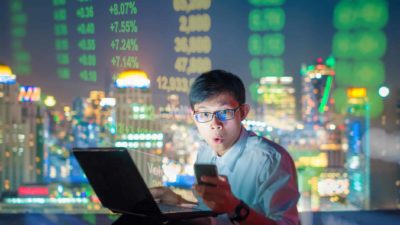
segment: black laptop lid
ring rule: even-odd
[[[88,148],[82,149],[74,147],[73,152],[95,192],[99,198],[103,206],[115,212],[128,213],[151,216],[159,216],[161,213],[158,207],[138,170],[126,148]]]

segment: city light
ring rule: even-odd
[[[115,81],[116,87],[121,88],[139,88],[148,89],[150,86],[150,80],[145,72],[141,70],[135,69],[129,69],[131,70],[126,70],[120,73]]]
[[[18,100],[21,102],[35,102],[40,101],[41,95],[41,90],[39,87],[31,86],[21,86],[19,87],[19,91]]]
[[[16,82],[16,77],[12,72],[11,68],[9,66],[2,64],[0,64],[0,84],[15,84]]]
[[[366,88],[349,88],[348,87],[347,92],[348,97],[353,98],[363,98],[367,96],[367,92]]]
[[[322,113],[325,111],[325,108],[328,102],[330,93],[333,80],[333,78],[334,77],[330,76],[327,78],[326,85],[324,92],[319,109],[319,112]]]
[[[383,98],[387,97],[390,93],[390,91],[388,87],[384,86],[383,86],[379,88],[379,95]]]
[[[356,1],[340,0],[328,5],[331,24],[326,25],[337,32],[321,32],[321,26],[313,26],[298,35],[286,35],[285,21],[290,19],[294,11],[283,1],[254,0],[244,1],[243,9],[233,10],[227,18],[213,17],[215,9],[231,5],[209,0],[198,1],[172,0],[160,18],[148,13],[146,6],[132,1],[112,1],[96,6],[96,1],[78,0],[71,6],[64,0],[53,0],[45,8],[48,25],[37,28],[34,23],[44,19],[33,9],[40,8],[34,1],[14,0],[4,4],[9,17],[6,26],[11,36],[5,40],[6,51],[0,51],[10,65],[0,64],[0,210],[6,214],[15,209],[36,213],[46,212],[67,213],[70,209],[84,214],[82,222],[96,223],[96,218],[80,209],[102,213],[104,209],[72,152],[74,147],[91,149],[121,147],[127,148],[148,187],[162,185],[190,192],[195,181],[193,167],[198,152],[203,152],[206,143],[196,128],[188,95],[197,77],[204,72],[224,65],[227,57],[233,73],[240,76],[252,101],[246,101],[252,108],[241,124],[251,134],[247,140],[261,143],[264,150],[258,156],[276,158],[274,147],[281,153],[286,150],[293,160],[299,192],[298,210],[309,212],[315,210],[366,210],[379,208],[374,205],[378,195],[394,201],[400,209],[400,195],[394,197],[375,186],[382,185],[394,189],[393,182],[384,180],[397,172],[390,173],[392,160],[387,152],[399,147],[372,132],[377,127],[390,130],[398,129],[398,121],[392,121],[394,110],[385,109],[385,116],[379,117],[384,107],[395,105],[397,101],[397,87],[393,80],[385,81],[385,74],[395,75],[386,64],[395,57],[387,57],[386,51],[395,43],[385,26],[389,19],[389,4],[384,1]],[[220,22],[224,21],[249,27],[238,35],[227,35],[240,38],[222,42],[218,32],[210,32],[215,18]],[[316,20],[308,7],[303,7],[305,18],[296,18],[304,25],[308,19]],[[299,41],[317,37],[329,44],[322,45]],[[39,42],[30,34],[34,31],[46,31]],[[305,61],[315,58],[310,65],[303,64],[298,72],[299,60]],[[326,60],[317,56],[322,52],[333,52]],[[297,51],[296,60],[290,60],[293,50]],[[383,168],[386,176],[378,177],[382,171],[370,171]],[[391,160],[375,160],[377,155]],[[172,18],[178,26],[169,26]],[[115,168],[104,168],[115,174]],[[295,40],[298,44],[284,45]],[[395,186],[400,191],[400,180]],[[56,96],[43,96],[45,92]],[[237,33],[239,29],[228,29]]]
[[[54,96],[46,96],[45,101],[44,99],[44,104],[48,107],[52,107],[56,105],[56,100]]]
[[[102,98],[100,102],[100,106],[105,107],[105,106],[114,107],[116,103],[116,99],[114,98]]]

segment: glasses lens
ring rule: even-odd
[[[195,119],[199,122],[206,122],[211,120],[213,115],[212,113],[206,112],[200,112],[195,114]]]
[[[233,118],[234,112],[234,110],[228,109],[227,110],[223,110],[216,112],[216,115],[220,121],[225,121]]]

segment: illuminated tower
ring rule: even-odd
[[[14,84],[8,83],[1,83],[0,86],[0,182],[1,180],[0,191],[4,192],[9,191],[15,191],[19,184],[21,183],[23,174],[22,168],[23,162],[23,155],[18,151],[24,147],[24,140],[16,138],[22,133],[18,122],[21,121],[20,106],[17,101],[18,89],[18,84],[16,84],[14,79]]]
[[[35,183],[43,180],[44,142],[44,118],[45,114],[44,109],[39,103],[41,94],[41,90],[39,87],[31,86],[20,86],[19,91],[18,100],[21,106],[21,126],[26,134],[24,139],[25,147],[23,150],[24,160],[24,168],[25,166],[23,182],[28,183]]]
[[[99,146],[110,146],[114,144],[115,140],[116,127],[115,122],[116,124],[115,117],[115,110],[114,110],[116,102],[115,98],[107,97],[103,98],[102,97],[100,104],[101,108],[100,113],[100,129],[101,129]]]
[[[370,107],[366,88],[348,88],[348,109],[346,121],[348,145],[347,154],[347,168],[350,180],[350,192],[348,198],[351,203],[361,208],[368,209],[370,206],[370,130]]]
[[[400,88],[397,88],[396,106],[396,125],[397,127],[396,132],[399,133],[400,131]],[[396,180],[397,196],[397,207],[400,208],[400,178]],[[396,141],[396,152],[400,152],[400,135],[398,135]],[[400,171],[400,166],[398,163],[397,168],[398,166],[398,171]]]
[[[15,77],[8,66],[0,64],[0,183],[0,191],[11,192],[15,191],[21,183],[33,183],[41,181],[43,173],[43,117],[42,110],[35,101],[40,100],[40,88],[29,86],[23,86],[19,87],[15,80]]]
[[[400,132],[400,88],[397,89],[396,102],[396,124],[397,128],[396,131],[399,132]],[[400,138],[398,135],[397,140],[398,145],[396,146],[398,151],[400,151]]]
[[[114,95],[116,101],[115,108],[116,125],[115,146],[120,147],[125,147],[131,150],[135,150],[130,152],[136,162],[138,167],[145,179],[148,185],[162,184],[158,183],[162,177],[158,177],[161,173],[151,173],[151,171],[161,171],[161,157],[153,157],[154,154],[161,154],[161,150],[163,146],[163,135],[161,132],[161,126],[159,122],[155,120],[155,111],[152,102],[152,94],[150,88],[150,80],[145,72],[137,69],[131,69],[120,73],[116,80],[116,89]],[[157,168],[150,171],[150,168]]]
[[[331,115],[332,109],[333,100],[330,94],[332,89],[333,81],[333,76],[336,74],[332,67],[334,62],[332,58],[328,58],[328,60],[324,64],[321,58],[317,58],[317,65],[312,65],[307,67],[303,66],[302,71],[302,96],[301,100],[302,106],[302,118],[305,123],[310,125],[315,124],[323,124],[329,120]]]
[[[73,115],[72,121],[74,141],[74,147],[97,147],[100,142],[100,135],[102,127],[101,114],[101,109],[100,102],[105,96],[104,92],[100,91],[90,91],[90,96],[85,100],[82,98],[78,98],[74,99],[73,104]]]
[[[101,107],[100,103],[103,98],[105,98],[105,93],[102,91],[90,91],[90,95],[88,99],[87,100],[88,105],[85,108],[85,116],[86,120],[95,122],[96,124],[101,125]]]
[[[263,120],[267,122],[271,126],[276,128],[285,129],[290,129],[294,127],[295,121],[295,108],[296,102],[294,94],[295,90],[293,86],[293,78],[286,76],[282,77],[268,76],[260,79],[260,85],[258,89],[259,96],[262,96]]]

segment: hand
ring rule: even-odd
[[[174,192],[170,189],[166,187],[162,187],[160,186],[158,187],[154,187],[150,188],[150,191],[154,199],[159,199],[161,203],[173,205],[188,204],[194,204],[196,203],[186,200],[179,195]]]
[[[202,185],[194,185],[194,189],[208,207],[217,212],[226,213],[233,213],[236,206],[239,204],[240,200],[235,197],[231,191],[230,185],[227,179],[228,178],[224,176],[212,177],[206,176],[202,176],[201,179],[204,182],[215,185],[214,186]]]

